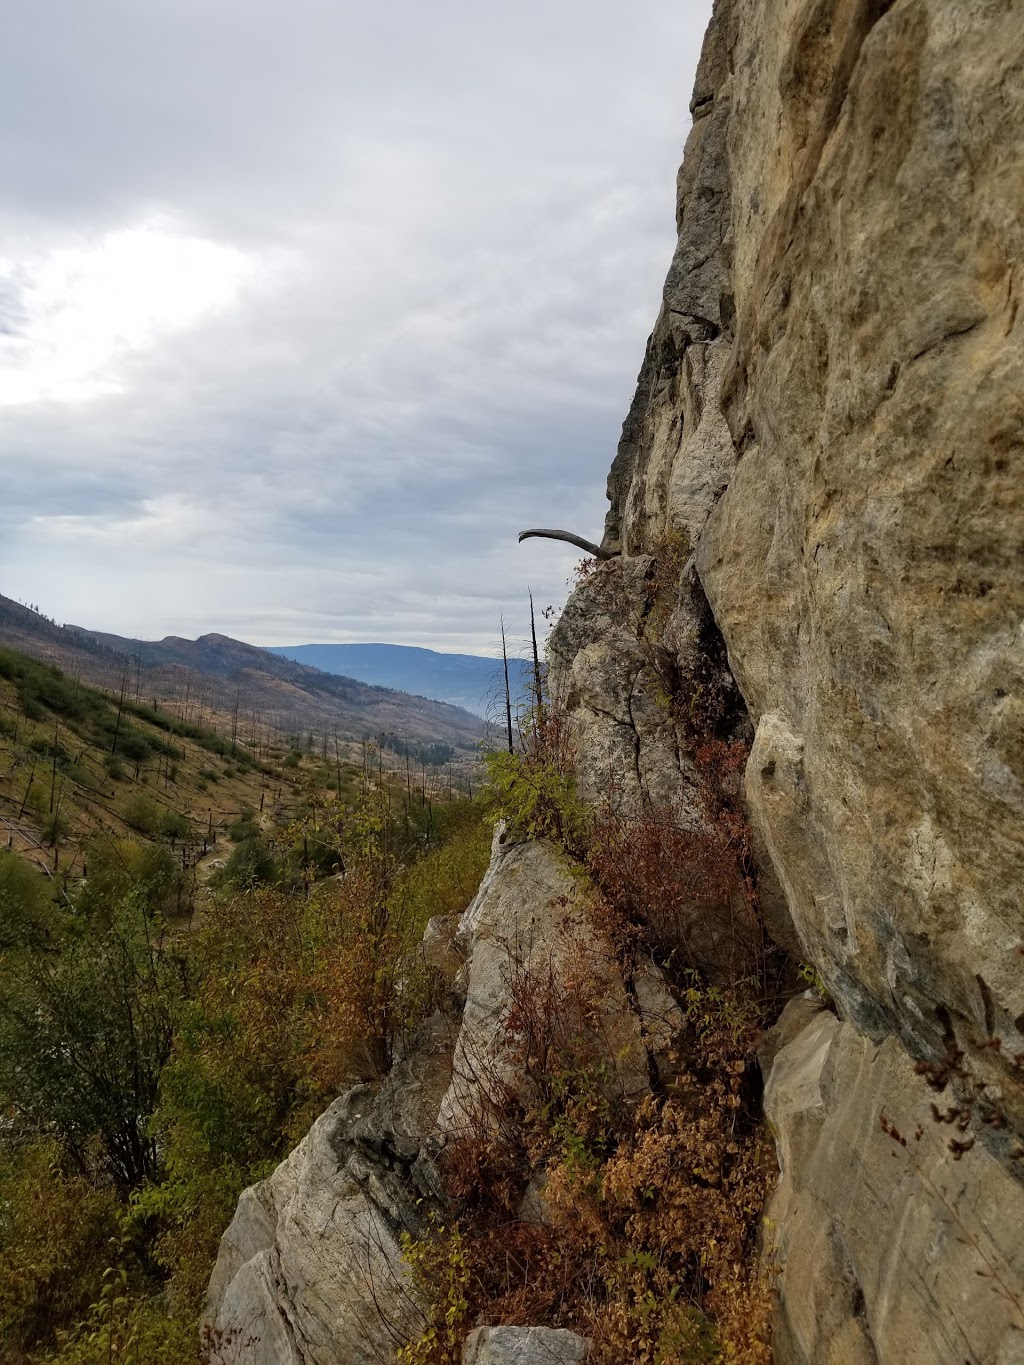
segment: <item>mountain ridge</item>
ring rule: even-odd
[[[268,652],[334,675],[354,678],[371,685],[384,686],[459,706],[486,718],[490,710],[502,706],[504,685],[502,659],[488,656],[436,651],[424,647],[372,642],[368,643],[325,643],[266,647]],[[522,659],[510,658],[508,662],[513,704],[525,701],[529,691],[532,664]]]
[[[391,743],[448,744],[463,750],[474,749],[484,734],[481,719],[458,706],[324,672],[223,634],[209,633],[192,640],[172,635],[156,641],[135,639],[72,624],[62,625],[0,594],[0,642],[100,687],[158,700],[184,714],[188,712],[245,719],[246,724],[285,732],[310,731],[336,734],[350,743],[385,736]]]

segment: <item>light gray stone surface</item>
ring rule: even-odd
[[[441,1104],[437,1130],[447,1138],[479,1123],[491,1105],[503,1105],[509,1096],[524,1095],[521,1036],[503,1026],[517,1000],[516,983],[535,993],[553,992],[552,1001],[564,996],[568,979],[575,981],[578,995],[566,999],[564,1018],[574,1018],[574,1000],[591,1002],[597,1026],[583,1042],[598,1058],[611,1063],[610,1082],[623,1097],[639,1097],[649,1089],[651,1061],[644,1040],[641,1018],[622,980],[611,945],[590,925],[578,885],[564,856],[546,844],[503,842],[504,835],[497,835],[490,869],[478,895],[464,917],[461,933],[471,944],[466,983],[466,1000],[453,1060],[452,1082]]]
[[[1024,1240],[1020,1218],[1020,1188],[1007,1155],[1014,1142],[1004,1131],[991,1131],[957,1159],[947,1144],[966,1135],[930,1119],[931,1091],[893,1036],[878,1045],[826,1011],[807,1021],[804,1001],[787,1007],[804,1026],[776,1056],[766,1089],[765,1108],[778,1142],[782,1180],[767,1212],[766,1231],[786,1283],[775,1330],[776,1359],[790,1365],[874,1365],[878,1361],[914,1365],[983,1365],[1024,1361]],[[907,1140],[906,1148],[882,1130],[883,1116]]]
[[[426,1142],[441,1095],[450,1078],[450,1025],[439,1017],[424,1032],[416,1052],[396,1066],[382,1088],[358,1086],[335,1101],[271,1178],[244,1192],[223,1241],[209,1288],[205,1322],[212,1335],[214,1365],[369,1365],[392,1357],[395,1341],[410,1337],[424,1322],[400,1248],[401,1233],[422,1235],[441,1201]]]
[[[577,1365],[587,1357],[587,1343],[585,1339],[567,1330],[536,1327],[501,1326],[497,1327],[480,1327],[467,1337],[463,1353],[463,1365]]]
[[[565,860],[544,844],[508,842],[499,827],[481,890],[457,925],[431,920],[423,947],[428,960],[447,971],[464,956],[465,997],[458,989],[459,1014],[435,1014],[379,1087],[358,1086],[337,1100],[269,1179],[243,1193],[222,1244],[209,1289],[205,1323],[214,1333],[213,1365],[380,1365],[425,1325],[413,1284],[401,1255],[401,1233],[423,1236],[432,1215],[445,1213],[434,1160],[442,1143],[484,1114],[495,1093],[526,1093],[520,1047],[503,1025],[513,1004],[512,981],[524,970],[562,990],[568,971],[600,1003],[589,1044],[619,1093],[633,1096],[647,1093],[658,1047],[668,1046],[674,1021],[671,998],[652,963],[641,970],[637,1004],[617,971],[610,946],[590,928]],[[495,1343],[495,1361],[513,1360],[514,1336]],[[554,1332],[549,1340],[556,1345],[572,1335]],[[536,1216],[543,1217],[542,1191],[538,1190]]]

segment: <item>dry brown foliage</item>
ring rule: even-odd
[[[594,1027],[595,985],[584,973],[534,972],[512,955],[508,972],[512,1001],[505,1028],[519,1050],[520,1089],[496,1079],[474,1124],[443,1153],[442,1173],[457,1228],[460,1325],[467,1330],[476,1322],[567,1326],[592,1337],[595,1365],[669,1365],[718,1360],[768,1365],[771,1288],[753,1269],[753,1251],[762,1208],[774,1167],[759,1117],[759,1092],[753,1053],[760,1035],[758,1002],[748,992],[705,989],[694,975],[683,999],[688,1025],[675,1058],[675,1077],[667,1089],[631,1106],[618,1093]],[[429,1259],[438,1292],[451,1284],[452,1227],[441,1232]],[[411,1359],[433,1365],[457,1361],[454,1339],[440,1335]]]
[[[609,790],[596,808],[581,807],[573,783],[572,730],[554,703],[532,719],[521,756],[502,756],[492,775],[515,833],[556,840],[575,863],[588,905],[587,951],[561,951],[555,963],[537,966],[510,952],[506,1030],[522,1083],[513,1089],[504,1075],[488,1078],[478,1120],[444,1153],[443,1176],[458,1228],[461,1323],[528,1323],[571,1327],[592,1338],[594,1365],[769,1364],[772,1286],[757,1267],[756,1244],[764,1203],[775,1172],[771,1143],[762,1124],[756,1048],[777,1008],[778,957],[764,936],[741,787],[750,730],[709,611],[688,614],[699,623],[694,637],[667,647],[681,593],[700,590],[683,571],[683,545],[668,541],[651,560],[640,604],[622,602],[618,568],[600,565],[581,577],[597,605],[632,626],[650,687],[662,698],[690,779],[686,802],[671,810]],[[627,1103],[616,1083],[615,1051],[606,1035],[607,994],[594,972],[593,938],[607,943],[627,984],[642,950],[661,967],[686,1020],[670,1059],[649,1057],[651,1089],[641,1103]],[[415,1355],[418,1365],[456,1361],[451,1343]]]

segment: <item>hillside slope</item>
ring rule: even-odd
[[[497,714],[504,706],[504,682],[502,660],[483,656],[445,653],[417,647],[374,643],[370,644],[318,644],[270,647],[269,652],[324,671],[456,705],[483,717]],[[531,665],[520,659],[509,659],[509,672],[514,707],[525,701],[530,689]]]
[[[460,708],[318,671],[223,635],[210,634],[193,641],[171,636],[159,641],[136,640],[71,625],[60,625],[0,595],[0,642],[100,687],[120,692],[122,684],[133,699],[156,699],[185,718],[210,721],[215,716],[219,725],[241,724],[245,730],[268,730],[286,734],[309,730],[352,742],[387,735],[396,743],[419,745],[445,744],[470,751],[482,735],[481,720]]]
[[[189,872],[215,846],[224,829],[248,810],[284,821],[298,800],[299,766],[283,766],[284,751],[267,749],[260,754],[198,725],[185,723],[165,711],[118,700],[10,649],[0,647],[0,834],[3,844],[61,883],[84,873],[86,847],[91,836],[133,837],[170,843],[183,869]]]

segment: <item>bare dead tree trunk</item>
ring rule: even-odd
[[[49,810],[51,817],[54,811],[57,765],[58,737],[58,724],[55,717],[54,726],[53,753]]]
[[[529,593],[531,633],[534,677],[535,701],[536,705],[534,731],[538,734],[543,727],[544,717],[544,703],[542,678],[535,624],[534,602],[532,596],[532,589]]]
[[[501,619],[501,629],[504,671],[504,679],[506,710],[507,735],[508,753],[514,753],[510,688],[506,640],[503,618]]]
[[[111,752],[115,753],[121,725],[126,690],[128,686],[130,659],[125,665],[122,675],[119,701]]]

